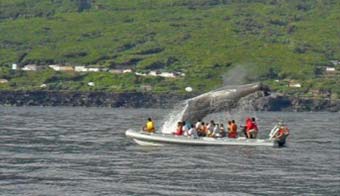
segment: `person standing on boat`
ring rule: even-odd
[[[143,126],[143,131],[145,131],[149,133],[154,133],[155,131],[155,127],[154,123],[151,118],[148,118],[148,119],[144,127]]]
[[[248,117],[246,120],[246,130],[247,138],[254,138],[252,139],[256,138],[257,132],[258,131],[257,128],[256,122],[255,124],[252,119]],[[254,118],[253,118],[254,120],[256,119]]]

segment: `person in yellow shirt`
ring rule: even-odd
[[[151,118],[148,118],[148,119],[144,127],[143,126],[143,131],[145,131],[149,133],[154,133],[155,132],[155,128],[154,123]]]

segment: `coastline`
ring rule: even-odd
[[[116,107],[139,108],[148,107],[152,108],[169,107],[175,104],[179,101],[184,100],[193,96],[188,94],[184,95],[174,94],[170,93],[164,94],[160,94],[137,92],[118,93],[102,92],[98,91],[88,92],[60,91],[0,91],[0,105],[19,106],[72,106],[95,107]]]
[[[139,108],[168,108],[173,106],[183,100],[196,96],[194,93],[183,94],[165,93],[159,94],[143,92],[116,93],[102,92],[84,92],[62,91],[0,91],[0,105],[19,106],[70,106],[93,107],[116,107]],[[265,97],[258,99],[254,102],[254,109],[258,111],[295,111],[299,112],[306,111],[315,111],[340,112],[340,100],[320,99],[310,99],[280,95],[273,97]]]

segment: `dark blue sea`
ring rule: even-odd
[[[236,195],[340,195],[340,113],[325,113],[255,112],[261,132],[260,137],[266,137],[274,122],[280,119],[285,121],[291,131],[285,148],[239,146],[215,147],[183,146],[143,147],[134,143],[123,134],[127,128],[139,129],[148,117],[152,116],[158,126],[170,111],[163,109],[126,109],[104,108],[42,107],[0,107],[0,195],[52,196],[71,195],[93,196],[98,195],[122,195],[133,196],[154,195],[211,196]]]

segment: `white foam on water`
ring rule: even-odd
[[[175,108],[170,114],[166,116],[165,120],[161,128],[162,133],[169,134],[170,134],[176,130],[177,122],[182,121],[182,118],[185,111],[188,106],[188,100],[184,101],[186,102],[180,104],[176,107]]]

